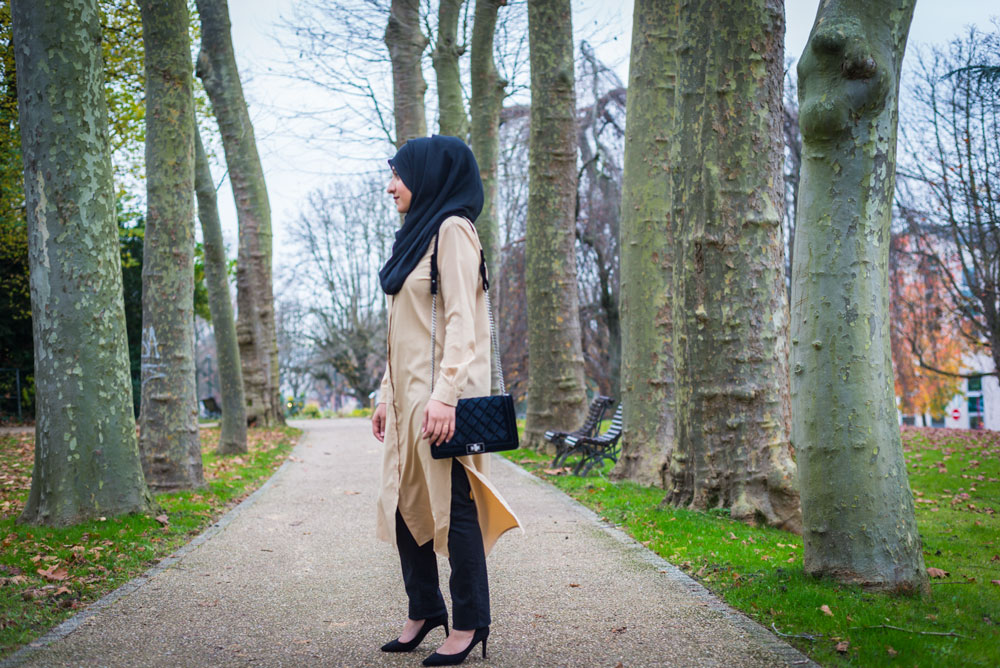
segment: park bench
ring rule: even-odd
[[[606,409],[613,401],[609,396],[597,395],[591,403],[584,424],[579,429],[569,432],[549,430],[545,432],[544,438],[555,446],[556,454],[551,466],[557,467],[564,461],[567,450],[565,443],[566,437],[589,437],[595,435]]]
[[[610,427],[604,432],[597,436],[567,436],[564,440],[567,451],[562,461],[565,462],[567,457],[572,454],[578,454],[582,457],[573,468],[574,475],[586,476],[594,466],[601,466],[606,458],[616,463],[621,453],[620,441],[623,425],[622,404],[619,404],[614,414]]]

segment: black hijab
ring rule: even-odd
[[[462,140],[455,137],[436,135],[429,138],[409,139],[388,162],[413,195],[402,226],[396,233],[391,256],[379,272],[382,288],[388,294],[396,294],[401,288],[406,278],[418,263],[444,220],[450,216],[462,216],[474,222],[483,208],[484,194],[478,166],[471,150]]]

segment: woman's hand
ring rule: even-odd
[[[381,442],[384,442],[386,420],[386,403],[379,403],[376,408],[372,416],[372,431],[377,440]]]
[[[422,434],[431,441],[431,445],[438,445],[448,441],[454,436],[456,420],[455,415],[455,407],[436,400],[430,399],[427,404],[424,413],[422,429]]]

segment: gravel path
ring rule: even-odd
[[[416,666],[444,637],[436,629],[413,654],[387,656],[377,648],[398,633],[407,610],[395,550],[374,540],[374,504],[379,482],[380,445],[370,434],[367,420],[343,419],[300,422],[307,432],[291,457],[266,486],[174,558],[78,615],[42,640],[2,663],[9,666]],[[633,668],[644,666],[767,667],[816,665],[764,629],[717,601],[701,586],[552,487],[496,457],[492,477],[525,525],[526,533],[511,532],[501,539],[489,560],[494,622],[486,662],[475,651],[464,665],[479,666]],[[441,561],[442,582],[446,583],[447,565]]]

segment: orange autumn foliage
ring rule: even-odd
[[[896,396],[900,399],[899,409],[905,414],[930,414],[941,417],[949,400],[961,390],[963,379],[935,372],[925,367],[956,374],[962,372],[962,359],[971,349],[968,337],[964,335],[955,317],[949,294],[936,265],[916,253],[908,235],[894,235],[891,243],[890,286],[891,342]]]

